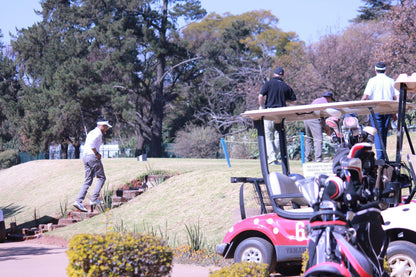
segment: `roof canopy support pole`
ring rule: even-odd
[[[401,82],[400,87],[399,105],[398,116],[397,133],[396,154],[396,162],[399,164],[401,161],[401,152],[403,144],[403,130],[404,132],[403,126],[405,126],[405,114],[406,108],[407,92],[407,88],[406,84],[402,83]]]
[[[259,120],[254,120],[254,125],[257,130],[258,135],[258,139],[259,155],[262,174],[265,181],[266,183],[268,180],[269,172],[268,168],[267,155],[265,140],[264,121],[263,117]]]
[[[404,127],[404,132],[405,130],[406,135],[409,145],[411,152],[414,156],[415,152],[412,141],[411,140],[411,139],[408,129],[406,125],[402,126]]]

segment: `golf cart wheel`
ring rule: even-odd
[[[416,245],[410,242],[406,241],[395,241],[390,243],[387,252],[388,263],[391,270],[390,276],[395,277],[411,277],[409,276],[416,277]]]
[[[247,262],[264,263],[269,265],[268,272],[273,272],[275,268],[276,262],[275,256],[274,249],[273,245],[268,241],[262,238],[257,237],[253,237],[244,240],[238,245],[235,251],[234,256],[234,261],[236,263],[245,261]]]

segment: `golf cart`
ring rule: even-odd
[[[306,228],[312,215],[312,210],[295,183],[304,177],[299,174],[291,174],[288,160],[286,136],[284,125],[286,121],[304,120],[331,116],[330,109],[336,109],[343,114],[355,113],[359,115],[364,115],[377,113],[386,114],[399,113],[396,161],[378,161],[377,165],[380,175],[389,175],[390,179],[382,180],[386,207],[384,219],[386,223],[385,228],[392,242],[387,254],[394,273],[398,272],[403,263],[412,265],[411,271],[416,275],[416,226],[410,226],[400,221],[392,214],[403,213],[403,209],[407,211],[407,219],[413,210],[416,214],[416,210],[410,200],[415,193],[415,178],[412,165],[416,165],[416,158],[414,164],[407,165],[401,162],[401,150],[403,143],[403,134],[407,135],[413,156],[414,152],[407,128],[404,123],[405,111],[416,108],[414,104],[406,104],[406,94],[410,86],[413,90],[413,78],[410,82],[407,78],[399,82],[401,94],[399,102],[393,101],[352,101],[323,104],[294,106],[262,110],[247,111],[241,116],[253,119],[258,135],[258,140],[262,178],[236,177],[231,179],[232,183],[242,183],[240,190],[240,203],[241,221],[236,224],[229,230],[221,244],[217,245],[217,253],[226,258],[234,258],[234,262],[247,261],[268,263],[270,272],[276,271],[286,275],[299,274],[302,256],[305,251],[308,243]],[[267,159],[264,132],[264,119],[273,120],[278,131],[282,161],[282,172],[270,172]],[[259,215],[247,217],[244,200],[244,184],[251,184],[254,189],[257,201],[260,207]],[[409,197],[402,201],[402,190],[409,188]],[[402,168],[407,169],[407,174],[401,174]],[[391,276],[403,276],[398,273]]]

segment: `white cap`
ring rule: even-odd
[[[112,127],[109,123],[108,121],[98,121],[97,124],[97,126],[101,125],[105,125],[109,127],[109,128],[113,128]]]

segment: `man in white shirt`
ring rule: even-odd
[[[79,210],[87,213],[87,210],[82,203],[86,196],[87,192],[93,181],[94,176],[96,176],[98,180],[93,193],[90,201],[90,205],[96,205],[100,203],[98,199],[101,189],[105,182],[106,178],[101,160],[101,155],[99,152],[100,147],[102,143],[102,136],[106,133],[108,129],[112,127],[107,120],[102,120],[97,122],[97,127],[91,131],[87,134],[86,141],[84,147],[84,155],[83,160],[85,171],[85,181],[73,206]]]
[[[364,94],[361,100],[397,100],[399,93],[394,87],[394,80],[385,74],[386,66],[384,62],[378,62],[375,66],[376,76],[369,80],[365,89]],[[375,122],[377,122],[379,128],[380,134],[375,135],[375,144],[377,155],[377,159],[385,159],[379,137],[380,136],[385,147],[386,147],[387,139],[388,128],[390,123],[391,115],[382,115],[378,113],[375,113],[375,120],[371,115],[370,117],[373,127],[376,127]]]

